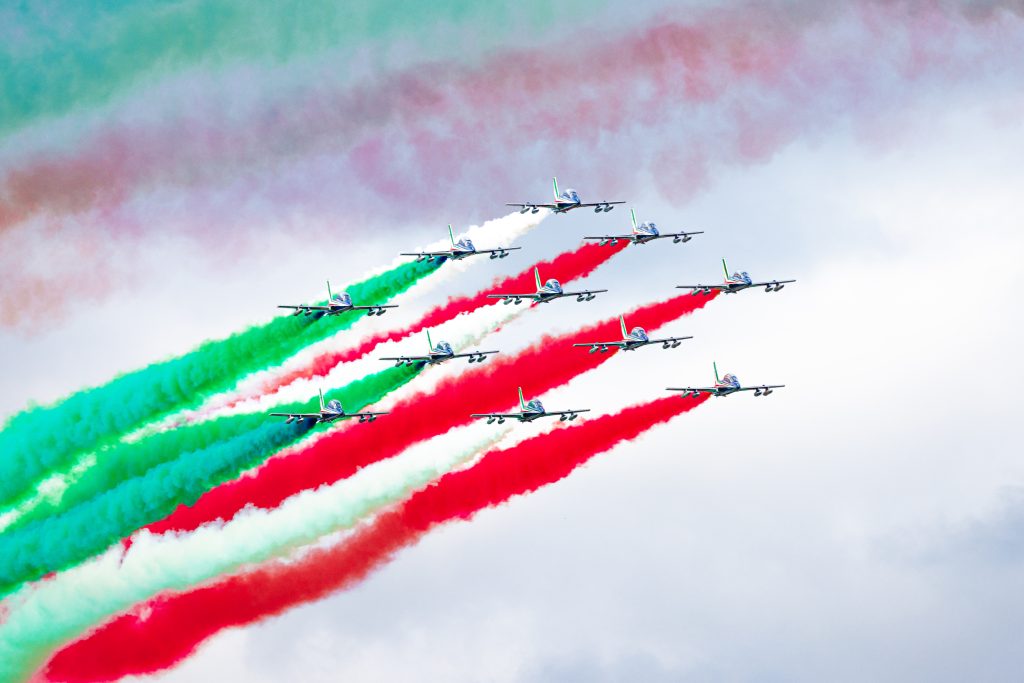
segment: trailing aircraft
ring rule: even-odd
[[[769,395],[776,389],[784,387],[786,385],[759,385],[747,387],[742,387],[736,375],[727,372],[723,377],[719,378],[716,363],[713,363],[716,382],[712,387],[687,387],[681,388],[667,387],[668,391],[682,391],[684,397],[691,396],[696,397],[703,393],[715,396],[724,396],[743,391],[754,391],[754,396]]]
[[[753,282],[747,272],[735,272],[730,277],[725,259],[721,259],[726,278],[722,284],[712,285],[681,285],[676,288],[690,289],[693,295],[701,294],[706,295],[710,294],[713,289],[729,294],[738,292],[753,287],[759,287],[764,286],[766,292],[779,291],[787,284],[796,282],[793,280],[778,280],[759,282]]]
[[[618,341],[582,343],[576,343],[573,347],[590,347],[590,353],[600,352],[605,353],[611,348],[617,347],[627,351],[633,350],[651,344],[662,344],[664,349],[675,348],[679,346],[683,340],[692,339],[692,336],[666,338],[662,339],[650,339],[642,327],[635,327],[627,333],[627,328],[624,317],[620,315],[620,322],[623,339]]]
[[[366,310],[368,315],[382,315],[390,308],[397,308],[397,305],[353,305],[351,296],[346,292],[332,294],[329,280],[327,284],[329,298],[326,305],[279,305],[278,308],[294,309],[293,315],[309,315],[320,312],[327,316],[340,314],[349,311]]]
[[[615,245],[621,240],[628,240],[633,244],[645,244],[656,239],[672,238],[673,243],[684,243],[690,241],[693,235],[701,234],[705,231],[700,231],[669,233],[661,233],[653,222],[638,223],[633,209],[630,210],[633,228],[631,234],[596,236],[585,236],[584,240],[599,240],[599,246],[604,246],[608,244]]]
[[[269,416],[287,417],[285,425],[295,421],[312,420],[314,424],[327,423],[345,419],[358,418],[360,423],[375,421],[378,416],[389,414],[386,412],[366,412],[346,413],[339,400],[333,399],[325,404],[322,390],[319,391],[320,407],[319,413],[282,413],[272,412]]]
[[[550,417],[559,416],[560,421],[574,420],[582,413],[591,411],[586,409],[547,412],[540,401],[535,399],[525,403],[521,387],[518,391],[519,395],[520,411],[511,413],[495,413],[471,414],[472,418],[486,418],[488,425],[496,421],[500,424],[504,423],[506,419],[516,420],[520,422],[531,422],[542,417]]]
[[[419,363],[434,365],[453,359],[467,357],[469,363],[483,362],[486,355],[497,354],[499,351],[479,351],[455,354],[449,342],[440,341],[435,347],[432,343],[429,330],[427,330],[428,347],[429,351],[427,355],[421,355],[393,357],[383,357],[379,360],[395,361],[397,366]]]
[[[486,296],[490,298],[503,299],[505,304],[514,303],[518,305],[524,300],[531,300],[540,303],[545,303],[558,298],[575,296],[579,302],[592,300],[600,293],[607,292],[607,289],[576,291],[578,292],[564,292],[557,279],[549,279],[542,286],[539,269],[535,267],[535,276],[537,291],[531,294],[491,294]]]
[[[460,260],[473,255],[489,254],[489,258],[493,259],[506,257],[510,251],[522,249],[519,247],[512,247],[495,249],[477,250],[470,238],[461,238],[456,243],[452,230],[452,225],[448,224],[448,228],[452,247],[446,250],[429,252],[401,253],[402,256],[416,256],[416,261],[441,262],[447,259]]]
[[[577,191],[568,188],[560,193],[558,186],[557,178],[553,178],[554,203],[510,203],[505,206],[520,207],[520,214],[529,211],[536,213],[542,208],[550,209],[557,214],[566,213],[574,209],[594,207],[595,213],[611,211],[615,205],[624,204],[624,201],[620,201],[589,203],[583,203]]]

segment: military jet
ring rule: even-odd
[[[566,213],[574,209],[594,207],[595,213],[611,211],[615,205],[624,204],[624,201],[588,203],[583,203],[577,191],[568,188],[560,193],[558,186],[557,178],[553,178],[554,203],[510,203],[505,206],[520,207],[520,213],[525,213],[529,211],[536,214],[542,208],[550,209],[557,214]]]
[[[576,291],[578,292],[564,292],[557,279],[549,279],[542,286],[539,269],[535,267],[535,275],[537,291],[531,294],[495,294],[487,295],[488,298],[504,299],[505,304],[514,303],[518,305],[524,300],[530,300],[540,303],[545,303],[558,298],[575,296],[579,302],[592,300],[600,293],[607,292],[607,289]]]
[[[430,252],[401,253],[402,256],[415,256],[417,261],[442,262],[447,259],[460,260],[473,255],[489,254],[490,259],[503,258],[508,257],[508,252],[521,249],[521,247],[512,247],[493,249],[478,250],[469,238],[462,238],[456,242],[452,230],[452,225],[448,224],[450,239],[452,245],[450,249]]]
[[[525,403],[522,390],[518,388],[520,411],[512,413],[495,413],[471,414],[472,418],[486,418],[488,425],[496,421],[500,424],[504,423],[506,419],[515,420],[522,422],[531,422],[542,417],[550,417],[559,416],[560,421],[575,420],[580,413],[590,412],[590,409],[585,409],[562,411],[546,411],[540,401],[535,399]]]
[[[392,357],[383,357],[379,360],[395,361],[397,366],[419,363],[430,365],[438,364],[453,359],[467,357],[469,363],[484,362],[486,355],[497,354],[499,351],[478,351],[456,354],[449,343],[441,340],[435,347],[432,343],[429,330],[427,330],[428,348],[430,353],[423,355]]]
[[[390,308],[397,308],[397,305],[354,305],[351,297],[346,291],[336,295],[332,293],[329,280],[327,284],[329,298],[326,305],[279,305],[278,308],[294,309],[293,315],[309,315],[319,312],[327,316],[337,315],[349,311],[366,310],[368,315],[382,315]]]
[[[714,289],[728,294],[738,292],[753,287],[759,287],[764,286],[766,292],[779,291],[787,284],[795,282],[795,280],[778,280],[759,282],[754,282],[747,272],[737,272],[730,276],[728,270],[725,259],[721,259],[726,278],[722,284],[712,285],[681,285],[676,288],[692,290],[691,294],[696,295],[700,294],[707,295]]]
[[[597,236],[585,236],[584,240],[599,240],[599,246],[604,246],[608,244],[615,245],[621,240],[627,240],[634,244],[645,244],[656,239],[672,238],[674,243],[684,243],[690,241],[693,235],[703,234],[703,231],[668,233],[661,233],[653,222],[638,223],[636,218],[635,211],[631,208],[631,214],[633,229],[630,234]]]
[[[723,377],[719,378],[716,363],[713,363],[716,382],[712,387],[687,387],[681,388],[667,387],[668,391],[682,391],[684,397],[691,396],[696,397],[704,393],[716,396],[724,396],[743,391],[753,391],[755,396],[767,395],[771,394],[773,390],[784,387],[786,385],[762,385],[743,387],[736,376],[727,372]]]
[[[360,422],[371,422],[376,420],[378,416],[388,414],[388,412],[366,412],[346,413],[339,400],[333,399],[325,404],[322,390],[319,390],[320,408],[319,413],[270,413],[270,416],[286,417],[285,425],[295,421],[312,420],[314,424],[327,423],[352,418],[358,418]]]
[[[662,339],[650,339],[642,327],[635,327],[627,333],[627,328],[624,317],[620,315],[620,324],[623,337],[620,341],[580,343],[576,343],[573,347],[590,347],[590,353],[600,352],[605,353],[611,348],[617,347],[627,351],[633,350],[651,344],[662,344],[664,349],[675,348],[679,346],[683,340],[692,339],[692,336],[666,338]]]

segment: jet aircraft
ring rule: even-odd
[[[287,417],[285,425],[295,421],[312,420],[314,424],[327,423],[350,418],[358,418],[360,423],[375,421],[378,416],[388,414],[388,412],[366,412],[346,413],[339,400],[333,399],[325,404],[321,389],[319,393],[320,403],[320,411],[316,413],[270,413],[271,416]]]
[[[624,317],[620,315],[620,321],[623,338],[619,341],[583,343],[576,343],[573,347],[590,347],[590,353],[600,352],[605,353],[611,348],[617,347],[627,351],[633,350],[651,344],[662,344],[664,349],[675,348],[679,346],[683,340],[692,339],[692,336],[666,338],[662,339],[650,339],[642,327],[635,327],[627,333],[627,328]]]
[[[329,298],[326,305],[279,305],[278,308],[294,309],[293,315],[310,315],[317,312],[321,312],[327,316],[340,314],[349,311],[366,310],[368,315],[382,315],[390,308],[397,308],[397,305],[353,305],[351,297],[346,291],[336,295],[332,293],[329,280],[327,284]]]
[[[540,401],[535,399],[525,403],[521,387],[518,389],[519,397],[520,411],[511,413],[495,413],[471,414],[472,418],[486,418],[488,425],[496,421],[500,424],[504,423],[506,419],[517,420],[521,422],[531,422],[542,417],[550,417],[559,416],[560,421],[575,420],[580,413],[590,412],[590,409],[585,409],[562,411],[546,411]]]
[[[496,294],[486,295],[490,298],[503,299],[506,305],[513,302],[517,305],[525,299],[541,303],[545,303],[558,298],[575,296],[579,302],[592,300],[600,293],[607,292],[607,289],[576,291],[578,292],[564,292],[557,279],[549,279],[542,286],[539,269],[535,267],[535,275],[537,291],[531,294]]]
[[[724,396],[743,391],[754,391],[754,396],[769,395],[775,389],[782,388],[786,385],[761,385],[746,387],[741,386],[740,382],[734,374],[728,373],[720,378],[717,371],[717,363],[713,364],[716,381],[712,387],[687,387],[681,388],[667,387],[668,391],[682,391],[684,397],[691,396],[696,397],[705,392],[714,396]]]
[[[671,237],[674,243],[687,242],[691,240],[693,235],[703,234],[703,231],[668,233],[661,233],[653,222],[638,223],[635,214],[635,210],[631,209],[631,216],[633,227],[631,234],[596,236],[585,236],[584,240],[599,240],[599,247],[608,244],[615,245],[621,240],[628,240],[633,244],[645,244],[651,241]]]
[[[542,208],[550,209],[557,214],[566,213],[574,209],[594,207],[595,213],[611,211],[615,205],[624,204],[624,201],[588,203],[583,203],[578,193],[574,190],[568,188],[560,193],[558,186],[557,178],[553,178],[554,203],[510,203],[505,206],[520,207],[520,214],[529,211],[536,214]]]
[[[451,223],[448,227],[452,247],[446,250],[429,252],[401,253],[402,256],[415,256],[417,261],[442,262],[446,259],[459,260],[478,254],[489,254],[490,259],[505,258],[510,251],[522,249],[519,247],[513,247],[494,249],[478,250],[469,238],[462,238],[456,242],[453,235]]]
[[[384,357],[379,360],[395,361],[397,366],[408,364],[420,363],[431,365],[439,364],[446,361],[458,358],[467,357],[469,363],[483,362],[486,355],[495,354],[499,351],[479,351],[455,354],[449,342],[440,341],[435,347],[432,343],[428,329],[427,332],[429,354],[414,356]]]
[[[738,292],[748,288],[765,286],[765,292],[779,291],[787,284],[796,282],[793,280],[778,280],[759,282],[753,282],[747,272],[735,272],[730,277],[725,259],[721,261],[725,274],[724,284],[710,285],[681,285],[676,288],[690,289],[693,295],[701,294],[706,295],[710,294],[713,289],[729,294]]]

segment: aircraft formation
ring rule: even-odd
[[[577,302],[591,301],[607,289],[564,291],[559,281],[553,278],[542,282],[539,269],[535,267],[536,292],[488,294],[488,298],[501,299],[504,304],[520,305],[523,301],[546,303],[559,299],[575,297]],[[651,339],[643,328],[638,326],[628,331],[624,316],[620,315],[622,339],[577,343],[572,346],[589,348],[589,353],[606,353],[611,349],[630,351],[651,345],[661,345],[663,349],[677,348],[692,335]],[[593,208],[596,213],[608,212],[625,201],[584,202],[574,188],[559,191],[557,178],[552,178],[554,200],[550,202],[509,203],[505,206],[520,208],[520,213],[536,213],[545,208],[558,215],[582,208]],[[686,231],[662,233],[653,222],[638,223],[635,210],[631,209],[632,231],[627,234],[608,234],[601,236],[584,236],[585,240],[598,241],[599,246],[614,245],[626,240],[632,245],[643,245],[656,240],[671,238],[673,243],[685,243],[704,231]],[[418,261],[442,263],[446,260],[456,261],[486,253],[490,259],[501,259],[522,247],[499,247],[479,250],[468,237],[456,240],[451,224],[448,225],[451,248],[434,251],[406,252],[399,255],[414,257]],[[355,311],[366,311],[367,315],[381,315],[398,305],[355,303],[347,292],[333,293],[328,280],[328,299],[325,305],[282,305],[278,307],[293,310],[293,315],[312,315],[333,316]],[[448,342],[440,341],[434,345],[427,329],[427,353],[380,358],[394,363],[398,367],[405,365],[435,365],[465,357],[468,363],[481,363],[498,351],[470,351],[457,354]],[[730,273],[723,258],[724,282],[715,284],[677,285],[678,289],[689,289],[694,296],[709,295],[713,292],[734,294],[749,288],[764,287],[766,292],[776,292],[796,280],[768,280],[756,283],[746,271]],[[507,413],[473,413],[471,417],[501,424],[508,420],[531,422],[543,417],[557,417],[562,421],[574,420],[590,408],[548,411],[537,398],[526,402],[521,386],[518,390],[519,410]],[[719,376],[717,363],[713,363],[715,382],[711,386],[665,388],[693,398],[705,394],[718,397],[751,390],[755,396],[766,396],[786,385],[762,385],[742,386],[735,374],[729,373]],[[271,416],[286,417],[286,424],[295,421],[307,421],[317,424],[355,418],[361,422],[372,422],[389,412],[370,411],[347,413],[337,399],[325,402],[322,389],[319,394],[320,408],[319,413],[270,413]]]

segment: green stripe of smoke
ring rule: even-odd
[[[256,3],[239,0],[193,0],[173,3],[146,3],[112,11],[103,3],[93,3],[93,11],[72,9],[76,30],[68,30],[62,12],[54,19],[44,19],[27,9],[7,12],[7,20],[24,29],[0,47],[0,128],[0,134],[19,128],[37,117],[62,115],[77,107],[105,103],[136,84],[148,83],[194,65],[215,68],[252,59],[260,64],[279,62],[327,50],[345,50],[332,58],[342,72],[348,57],[360,50],[367,54],[390,55],[394,50],[366,49],[372,41],[403,43],[419,60],[451,57],[453,41],[439,38],[471,34],[473,40],[460,42],[459,54],[464,56],[473,48],[480,50],[507,42],[511,30],[520,26],[534,34],[547,27],[553,31],[591,5],[574,0],[568,4],[529,0],[512,3],[494,3],[465,0],[401,3],[373,0],[338,2],[331,0]]]
[[[102,386],[76,393],[54,406],[30,409],[11,418],[0,435],[0,503],[7,506],[28,494],[30,487],[54,470],[66,468],[76,454],[98,448],[147,422],[200,403],[214,393],[230,388],[240,378],[257,370],[278,364],[302,348],[350,326],[361,316],[358,312],[317,319],[304,316],[285,316],[221,340],[208,342],[186,355],[124,375]],[[438,264],[406,263],[346,289],[357,303],[380,303],[405,290],[437,268]]]
[[[169,515],[179,504],[191,505],[205,491],[262,462],[273,453],[304,435],[309,427],[298,423],[289,425],[265,419],[263,423],[245,433],[203,449],[188,452],[152,468],[143,476],[127,480],[63,514],[34,523],[0,537],[0,597],[23,583],[79,563],[103,551],[141,527]],[[391,367],[356,381],[335,392],[345,404],[359,408],[375,402],[389,392],[409,381],[419,373],[418,366]]]

